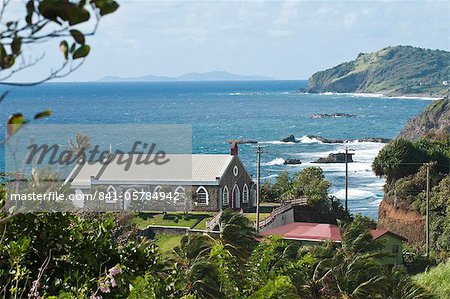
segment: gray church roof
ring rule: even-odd
[[[166,163],[158,166],[154,163],[141,164],[135,163],[138,158],[138,154],[124,154],[117,157],[111,163],[99,163],[101,162],[78,164],[72,171],[66,181],[71,183],[72,188],[90,188],[91,184],[173,184],[206,185],[218,185],[228,167],[236,156],[225,154],[167,154],[165,158],[170,160]],[[130,165],[129,169],[126,169],[125,164],[118,164],[118,157],[123,161],[133,161]]]

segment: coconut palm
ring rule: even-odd
[[[385,299],[418,299],[433,298],[426,290],[414,283],[414,282],[411,278],[406,271],[404,267],[400,266],[395,266],[390,269],[387,269],[385,273],[385,279],[383,283],[385,287],[383,297]]]
[[[82,135],[81,133],[77,133],[75,139],[76,140],[68,140],[68,141],[72,155],[73,155],[78,158],[78,160],[82,159],[86,159],[86,150],[90,148],[91,146],[90,142],[91,138],[88,136]]]
[[[224,296],[220,290],[219,277],[217,269],[210,258],[211,249],[213,244],[211,237],[200,235],[189,235],[183,237],[179,246],[175,247],[173,251],[174,274],[175,290],[179,291],[181,296],[188,296],[193,295],[202,298],[220,298]]]
[[[337,249],[333,257],[322,261],[320,273],[324,273],[319,281],[323,284],[322,292],[327,297],[348,299],[346,298],[379,298],[383,288],[383,268],[377,258],[381,256],[379,249],[381,245],[376,241],[374,241],[369,231],[362,218],[357,216],[353,222],[343,227],[342,232],[342,242],[341,247]]]
[[[220,238],[224,244],[228,244],[232,246],[231,251],[235,257],[242,259],[244,262],[249,257],[251,252],[256,244],[256,239],[255,228],[250,220],[242,214],[230,209],[225,209],[222,214],[219,222]]]

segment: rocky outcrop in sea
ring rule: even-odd
[[[302,163],[300,159],[286,159],[283,164],[286,165],[295,165],[300,164]]]
[[[387,143],[391,141],[391,139],[387,138],[373,137],[369,137],[358,139],[335,139],[325,138],[321,136],[311,135],[307,135],[308,138],[315,139],[323,143],[337,143],[356,142],[354,141],[361,142],[368,142],[383,143]]]
[[[345,163],[346,155],[346,153],[332,153],[327,156],[329,157],[321,158],[311,163]],[[347,156],[347,162],[349,163],[354,162],[352,156],[355,154],[353,153],[348,153]]]
[[[238,139],[232,139],[228,140],[225,142],[230,143],[230,144],[234,142],[238,144],[255,144],[259,142],[255,140]]]
[[[292,142],[296,143],[298,142],[295,137],[294,135],[290,135],[286,137],[282,139],[281,138],[281,142]]]
[[[383,143],[387,143],[391,141],[392,140],[388,138],[376,137],[369,137],[358,139],[334,139],[326,138],[321,136],[313,135],[307,135],[306,137],[310,138],[311,139],[315,139],[320,142],[325,143],[337,143],[358,142],[366,142]],[[294,135],[290,135],[286,137],[279,141],[288,143],[286,142],[296,143],[301,142],[296,139]]]

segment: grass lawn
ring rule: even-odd
[[[173,226],[188,227],[192,227],[206,218],[212,217],[213,213],[201,212],[191,212],[186,215],[181,212],[171,212],[164,214],[165,213],[149,212],[144,212],[140,213],[135,213],[134,221],[138,227],[138,228],[143,229],[150,225]]]
[[[212,219],[215,213],[203,212],[190,212],[186,215],[181,212],[169,212],[165,214],[160,212],[143,212],[135,214],[134,221],[139,229],[146,229],[149,225],[172,226],[187,227],[202,230],[206,229],[206,222]],[[256,220],[256,213],[243,213],[250,221],[255,222]],[[260,220],[264,219],[271,214],[268,213],[260,213]]]
[[[167,253],[180,244],[181,238],[182,240],[183,235],[171,234],[159,234],[157,235],[156,235],[154,240],[156,244],[162,253]]]
[[[260,205],[260,207],[276,207],[280,206],[280,203],[266,202],[261,202]]]
[[[256,213],[244,213],[244,214],[250,221],[255,222],[256,222]],[[270,215],[270,213],[260,213],[260,221],[261,221]]]
[[[193,229],[204,230],[206,229],[206,222],[211,220],[214,217],[207,217],[203,218],[194,228],[193,226]]]
[[[427,272],[418,274],[413,278],[418,282],[418,284],[432,292],[436,299],[448,299],[450,295],[450,261],[445,262],[447,263],[442,263],[431,269]]]
[[[194,229],[205,230],[206,228],[206,222],[212,219],[212,217],[206,217],[197,224],[194,228]],[[245,217],[246,217],[252,222],[256,222],[256,213],[244,213]],[[270,213],[260,213],[260,221],[261,221],[270,215]]]

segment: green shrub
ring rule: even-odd
[[[419,274],[414,277],[418,284],[427,289],[438,299],[448,299],[450,292],[450,260],[440,264],[435,267],[424,273]]]

